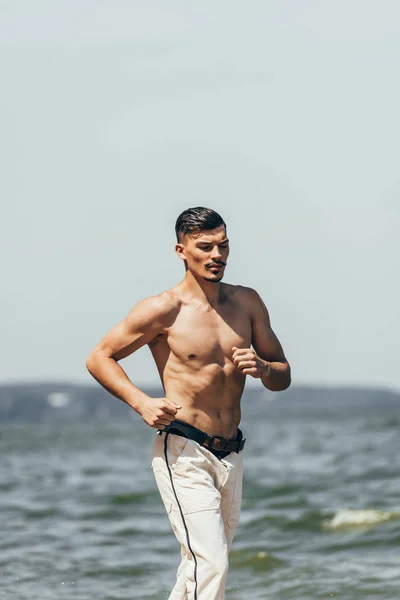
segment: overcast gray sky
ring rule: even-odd
[[[90,380],[84,366],[86,355],[105,332],[139,300],[171,286],[183,277],[183,265],[174,254],[174,223],[178,214],[188,206],[204,205],[217,209],[228,223],[232,251],[225,280],[257,288],[269,308],[272,324],[291,362],[294,382],[400,386],[399,352],[400,80],[400,3],[396,0],[272,0],[201,2],[153,0],[0,0],[1,136],[2,287],[0,323],[1,347],[0,380]],[[147,348],[122,363],[131,378],[140,384],[157,381],[156,371]]]

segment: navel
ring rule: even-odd
[[[192,360],[196,358],[196,355],[194,354],[189,354],[188,357],[189,360]]]

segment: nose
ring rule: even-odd
[[[218,245],[216,245],[213,249],[212,253],[211,254],[211,258],[214,260],[221,260],[222,256],[220,249]]]

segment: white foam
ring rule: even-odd
[[[323,528],[326,529],[333,530],[345,528],[360,527],[371,527],[392,519],[400,518],[400,512],[392,512],[372,509],[356,510],[346,509],[337,512],[333,517],[333,518],[327,521],[323,524]]]

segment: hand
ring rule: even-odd
[[[144,421],[151,427],[162,430],[173,421],[178,410],[182,408],[180,405],[165,398],[154,398],[148,397],[141,405],[138,411]]]
[[[255,378],[260,378],[268,372],[268,367],[269,363],[260,358],[252,348],[239,349],[233,346],[232,351],[233,352],[232,359],[233,363],[246,375],[250,375]]]

